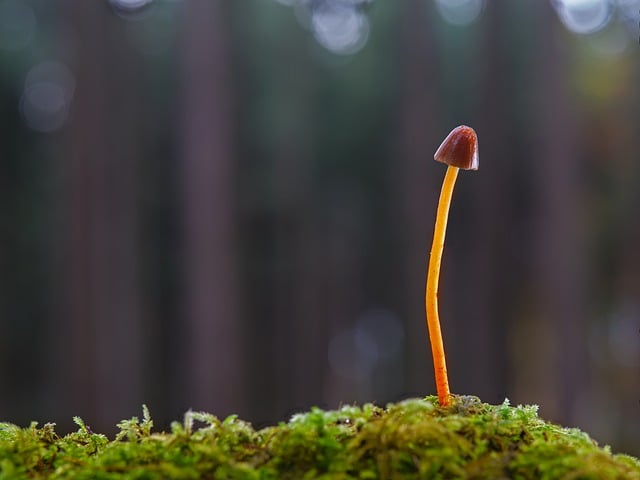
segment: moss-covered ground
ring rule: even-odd
[[[335,411],[312,410],[295,416],[287,423],[256,430],[249,424],[235,417],[222,420],[205,413],[187,412],[183,423],[174,423],[169,433],[154,432],[148,409],[144,408],[142,421],[136,418],[119,423],[120,433],[112,440],[94,432],[77,417],[78,431],[65,436],[57,435],[52,424],[22,428],[6,423],[0,424],[0,479],[103,479],[118,478],[141,479],[412,479],[416,478],[543,479],[640,479],[640,462],[633,457],[611,453],[608,448],[601,448],[586,434],[576,429],[567,429],[541,420],[533,406],[487,405],[475,397],[456,396],[450,408],[440,408],[435,397],[403,401],[383,408],[369,404],[362,406],[347,406]]]

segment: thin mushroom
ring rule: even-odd
[[[472,128],[462,125],[451,131],[434,154],[434,160],[448,165],[443,183],[438,205],[432,246],[428,268],[425,299],[427,324],[433,357],[436,385],[440,406],[448,406],[450,402],[450,394],[445,356],[438,311],[438,289],[441,261],[444,247],[447,222],[452,195],[459,169],[470,170],[477,170],[479,162],[477,134]]]

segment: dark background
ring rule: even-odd
[[[480,170],[459,175],[452,209],[440,287],[441,318],[453,392],[478,395],[487,402],[538,403],[545,418],[582,428],[617,450],[640,454],[640,125],[638,1],[414,0],[152,0],[0,0],[0,419],[24,425],[31,420],[58,422],[60,432],[72,429],[71,416],[80,415],[96,431],[113,432],[117,421],[139,414],[145,402],[160,429],[192,407],[222,416],[235,412],[261,427],[314,405],[330,408],[353,402],[384,402],[435,393],[423,307],[425,271],[443,168],[431,158],[445,135],[459,123],[474,126],[480,138]]]

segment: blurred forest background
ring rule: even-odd
[[[261,427],[314,405],[331,408],[351,402],[384,402],[435,393],[423,302],[426,265],[444,167],[432,160],[435,149],[455,125],[470,124],[479,134],[480,170],[460,174],[453,203],[439,293],[452,392],[478,395],[487,402],[539,403],[543,417],[584,429],[615,448],[640,455],[640,60],[638,0],[57,0],[0,0],[0,419],[24,425],[32,420],[57,422],[61,431],[72,429],[71,416],[81,415],[94,430],[112,432],[117,421],[139,414],[146,402],[160,429],[192,407],[222,416],[235,412]]]

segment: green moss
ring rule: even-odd
[[[456,396],[450,407],[440,408],[435,397],[409,400],[382,408],[369,404],[360,407],[347,406],[335,411],[312,410],[295,416],[288,422],[257,431],[234,415],[222,421],[210,414],[187,412],[183,423],[173,423],[170,433],[154,433],[149,411],[144,407],[142,421],[135,417],[119,423],[120,432],[113,441],[93,432],[77,417],[78,431],[63,437],[56,435],[53,424],[23,428],[8,424],[0,424],[0,479],[104,479],[119,478],[142,479],[316,479],[412,479],[416,478],[541,479],[640,479],[640,461],[627,455],[613,455],[608,448],[601,448],[585,433],[545,422],[538,417],[536,406],[487,405],[475,397]]]

